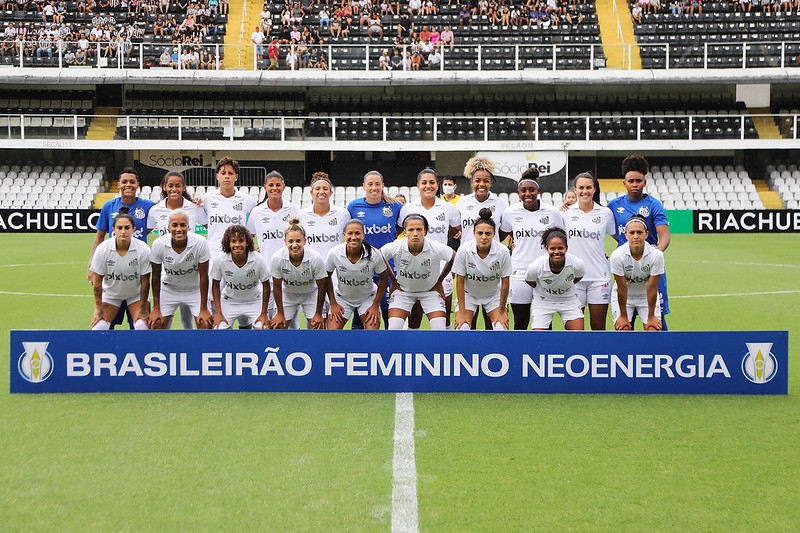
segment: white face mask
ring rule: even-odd
[[[450,195],[448,194],[453,194],[455,190],[455,186],[453,185],[443,185],[442,188],[445,194]]]

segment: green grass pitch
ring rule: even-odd
[[[789,395],[780,397],[696,396],[415,394],[415,437],[420,530],[425,531],[796,531],[800,529],[800,400],[798,317],[800,313],[800,235],[674,235],[667,257],[672,313],[668,321],[672,330],[790,330]],[[392,460],[395,402],[392,394],[145,394],[9,395],[9,329],[87,329],[93,306],[86,274],[91,235],[0,234],[0,531],[388,531],[391,526]]]

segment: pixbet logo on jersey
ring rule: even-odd
[[[53,368],[53,360],[47,349],[49,342],[23,342],[24,352],[20,357],[18,363],[18,369],[21,376],[27,381],[32,383],[36,383],[44,381],[52,374]]]

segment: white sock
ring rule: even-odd
[[[493,330],[497,331],[502,330],[506,330],[506,329],[501,322],[498,321],[493,323]]]
[[[451,331],[453,330],[453,328],[452,324],[449,324],[448,326],[447,324],[445,329]]]
[[[134,324],[134,329],[137,330],[147,330],[149,329],[146,323],[142,319],[138,319]]]
[[[388,330],[402,330],[404,327],[405,321],[406,320],[398,317],[389,317],[388,322]]]
[[[464,325],[463,323],[459,329],[464,331],[472,329],[471,328],[469,323],[465,322]]]
[[[95,331],[109,330],[110,328],[110,323],[104,319],[100,319],[92,328],[92,330]]]
[[[430,330],[445,330],[446,326],[446,317],[438,317],[429,319],[430,325]]]
[[[224,330],[230,329],[230,325],[225,321],[224,320],[218,325],[213,329]]]

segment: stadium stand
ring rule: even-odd
[[[659,3],[641,0],[631,0],[631,11],[637,6],[647,8],[641,15],[641,22],[634,25],[636,38],[640,48],[643,69],[683,68],[729,68],[800,67],[800,10],[795,9],[792,2],[784,3],[767,1],[755,7],[756,2],[703,2],[698,10],[691,9],[691,2],[680,0]],[[751,6],[749,10],[742,10],[743,5]],[[789,5],[789,11],[785,10],[784,5]]]
[[[768,182],[771,188],[777,192],[784,203],[787,209],[800,209],[800,168],[796,165],[787,165],[770,166],[766,169],[769,173]]]
[[[106,167],[90,165],[83,166],[39,165],[32,163],[26,163],[0,166],[0,208],[9,209],[34,209],[79,208],[88,209],[92,207],[95,195],[106,190],[105,183]]]

